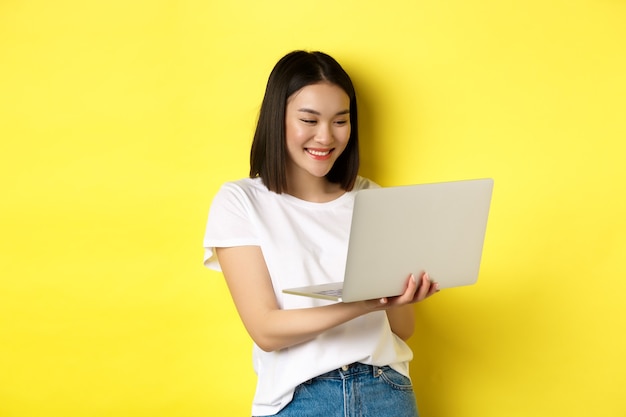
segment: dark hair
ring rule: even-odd
[[[355,89],[349,76],[335,59],[325,53],[303,51],[292,51],[279,60],[270,74],[263,99],[251,149],[250,160],[250,178],[260,177],[269,190],[279,193],[284,192],[287,185],[286,170],[287,161],[285,116],[287,100],[292,94],[309,85],[325,82],[337,85],[345,91],[350,100],[350,113],[351,133],[347,146],[326,176],[329,181],[340,184],[342,188],[348,191],[353,188],[359,167],[358,128],[357,107]]]

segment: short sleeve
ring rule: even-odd
[[[357,176],[356,182],[354,187],[354,191],[357,191],[362,189],[379,188],[381,187],[378,184],[367,178],[359,176],[358,178]]]
[[[215,253],[215,247],[229,247],[253,245],[259,245],[253,222],[252,207],[249,195],[245,192],[243,188],[235,183],[226,183],[220,189],[214,198],[210,209],[203,242],[204,250],[204,265],[211,269],[220,271],[221,269]]]

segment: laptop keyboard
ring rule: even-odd
[[[342,295],[342,289],[335,289],[331,290],[328,290],[318,291],[315,293],[322,295],[326,295],[330,296],[341,297]]]

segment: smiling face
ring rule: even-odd
[[[319,83],[306,86],[299,90],[288,98],[285,117],[286,131],[286,145],[288,157],[287,164],[287,173],[290,181],[307,181],[323,179],[330,170],[337,159],[347,146],[351,132],[350,117],[350,99],[343,89],[336,85],[328,83]]]

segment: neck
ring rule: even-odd
[[[345,193],[339,184],[329,182],[325,177],[313,177],[306,180],[307,181],[301,180],[299,181],[294,178],[288,181],[286,193],[302,200],[320,203],[328,202],[333,200]]]

